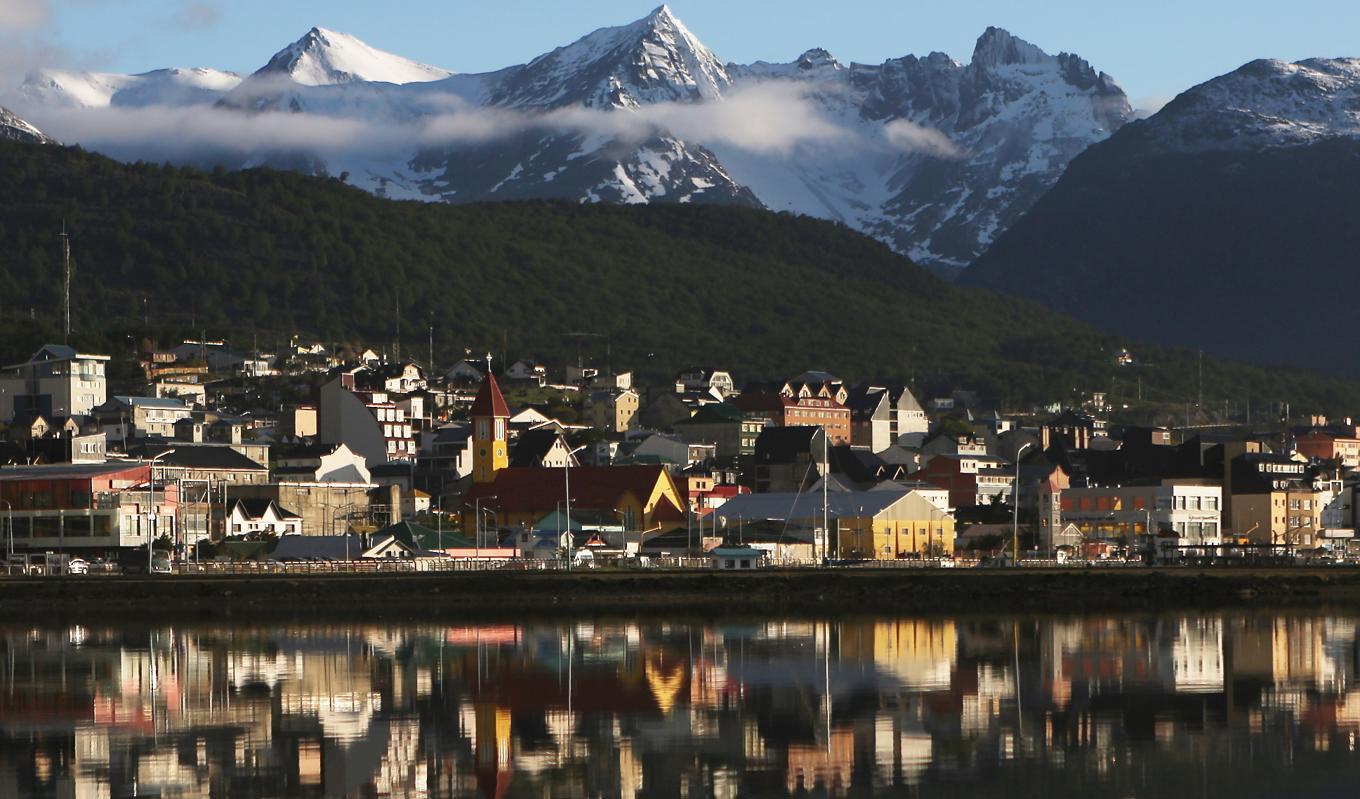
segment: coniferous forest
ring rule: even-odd
[[[536,358],[555,367],[584,356],[660,380],[693,363],[718,365],[749,379],[782,377],[809,368],[830,368],[846,379],[909,380],[922,387],[969,387],[1004,404],[1068,399],[1077,386],[1104,385],[1114,398],[1139,396],[1168,405],[1205,398],[1205,404],[1293,402],[1297,408],[1335,409],[1360,402],[1360,383],[1294,370],[1247,367],[1204,359],[1202,385],[1197,354],[1139,346],[1026,302],[948,284],[875,241],[831,222],[734,207],[662,205],[631,207],[534,202],[455,206],[379,199],[334,179],[265,170],[207,172],[153,164],[124,164],[74,148],[0,142],[0,349],[12,360],[61,333],[61,231],[65,224],[73,251],[72,317],[76,344],[122,354],[145,340],[204,333],[245,346],[283,344],[294,333],[334,342],[360,342],[425,360],[432,328],[436,364],[448,364],[470,352]],[[1140,365],[1116,367],[1115,355],[1127,346]]]

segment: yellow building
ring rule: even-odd
[[[833,536],[833,550],[839,552],[841,557],[889,560],[907,556],[949,555],[953,553],[955,534],[954,519],[916,492],[910,492],[884,508],[869,508],[860,514],[839,516],[830,528]]]
[[[823,509],[823,498],[815,492],[791,493],[760,493],[738,496],[725,503],[714,512],[719,526],[732,539],[741,539],[741,530],[747,525],[772,521],[781,523],[781,540],[811,541],[818,556],[825,553],[832,557],[889,560],[908,557],[953,554],[956,527],[952,516],[920,491],[905,489],[900,490],[840,491],[829,493]],[[826,533],[822,531],[824,515],[826,520]]]
[[[1323,497],[1309,487],[1293,487],[1264,493],[1234,495],[1232,503],[1232,528],[1238,536],[1246,538],[1253,544],[1286,545],[1309,547],[1314,545],[1321,528],[1321,514],[1325,504]]]
[[[488,372],[479,392],[470,409],[469,414],[472,423],[473,445],[473,483],[491,483],[499,472],[509,466],[507,431],[510,415],[508,407],[493,375]]]

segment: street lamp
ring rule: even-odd
[[[499,498],[494,495],[484,497],[479,497],[474,500],[474,542],[476,550],[480,550],[482,541],[481,535],[482,521],[480,503],[483,499],[490,500]]]
[[[154,564],[154,535],[155,521],[154,498],[154,472],[157,461],[176,452],[176,448],[171,448],[149,459],[149,467],[147,501],[147,510],[148,526],[147,531],[148,575],[153,574]]]
[[[1015,456],[1015,478],[1012,491],[1013,517],[1013,567],[1018,568],[1019,564],[1018,513],[1020,480],[1020,464],[1023,453],[1035,444],[1031,442],[1023,445],[1017,449]]]

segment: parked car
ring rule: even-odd
[[[90,566],[89,562],[81,558],[71,558],[67,564],[67,573],[71,575],[87,575],[90,570]]]
[[[119,555],[119,564],[121,572],[126,575],[163,574],[171,573],[171,564],[168,554],[161,552],[157,552],[152,556],[149,568],[147,555],[144,550],[128,550]]]

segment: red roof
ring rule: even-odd
[[[498,417],[509,418],[511,414],[497,383],[493,375],[488,373],[483,381],[478,394],[469,410],[469,416],[473,418],[484,417]]]
[[[493,507],[502,512],[516,513],[533,512],[551,513],[565,497],[564,470],[559,468],[513,467],[499,470],[493,483],[474,484],[465,496],[464,506],[470,509],[478,498],[492,497],[496,499],[484,501],[482,507]],[[571,500],[573,508],[613,511],[624,492],[631,492],[638,501],[645,503],[651,496],[658,482],[670,479],[662,466],[637,465],[636,466],[574,467],[570,469]],[[656,510],[661,512],[668,503],[661,503]]]

